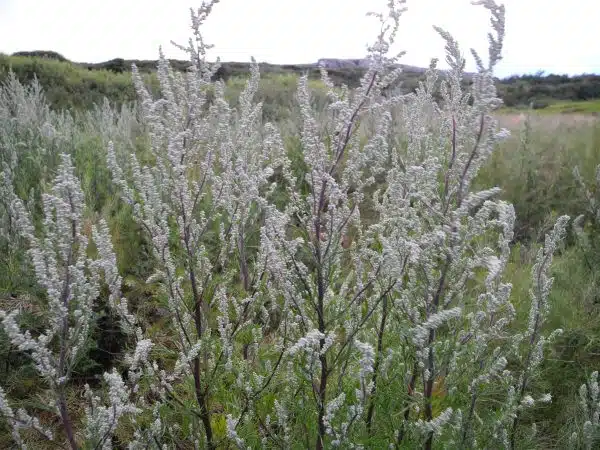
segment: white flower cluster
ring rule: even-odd
[[[16,444],[22,449],[26,450],[27,447],[22,440],[20,432],[23,429],[32,429],[40,434],[47,439],[52,440],[53,438],[53,432],[42,427],[38,419],[29,415],[25,410],[21,408],[15,411],[9,406],[4,390],[0,387],[0,413],[11,427],[11,434]]]
[[[92,393],[88,385],[86,385],[86,394],[89,404],[86,411],[87,424],[86,435],[88,440],[94,444],[95,448],[100,448],[104,450],[109,450],[113,448],[111,438],[122,416],[128,414],[133,415],[138,414],[142,411],[130,401],[130,393],[118,372],[114,370],[110,373],[104,373],[104,379],[108,386],[108,396],[109,406],[104,406],[100,405],[100,398]]]
[[[590,376],[586,383],[581,385],[579,391],[579,402],[583,419],[582,431],[580,433],[574,432],[570,437],[570,445],[574,448],[581,444],[587,450],[597,447],[599,441],[600,423],[600,389],[598,381],[598,372],[594,371]]]
[[[15,197],[12,205],[16,214],[20,232],[29,244],[28,254],[31,258],[38,283],[47,293],[48,329],[34,338],[28,330],[22,331],[17,322],[19,311],[0,311],[2,325],[12,344],[21,351],[29,353],[39,374],[50,386],[59,415],[71,446],[75,445],[73,425],[66,402],[65,390],[75,364],[83,351],[88,340],[93,318],[93,304],[99,296],[100,285],[98,269],[104,270],[110,288],[120,293],[120,278],[110,279],[115,276],[110,243],[106,229],[102,229],[98,245],[101,255],[110,259],[91,260],[87,255],[88,238],[83,234],[84,221],[83,217],[84,197],[78,180],[74,174],[74,167],[69,156],[63,153],[51,193],[43,193],[43,236],[37,236],[31,215],[21,200]],[[30,423],[31,427],[38,429],[40,425],[21,410],[17,421],[11,419],[16,434],[21,423]],[[8,415],[8,409],[3,412]]]

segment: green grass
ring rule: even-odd
[[[48,100],[55,109],[87,109],[96,103],[100,103],[105,96],[115,103],[127,103],[135,100],[135,93],[130,74],[118,74],[104,70],[86,70],[76,66],[71,63],[48,59],[20,56],[12,56],[0,55],[0,83],[12,69],[21,83],[29,83],[36,77],[43,87]]]
[[[547,108],[542,109],[543,112],[548,113],[596,113],[600,114],[600,100],[596,99],[595,100],[579,101],[570,101],[558,102],[548,106]]]
[[[544,107],[540,107],[534,110],[536,114],[600,114],[600,99],[590,99],[592,100],[576,101],[554,100],[548,105]],[[509,114],[522,113],[528,111],[529,107],[524,106],[520,107],[504,107],[500,109],[500,113]]]

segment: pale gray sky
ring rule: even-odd
[[[156,59],[161,43],[168,57],[179,58],[183,55],[170,44],[170,39],[185,44],[189,35],[189,6],[199,6],[201,0],[0,0],[0,52],[10,53],[22,50],[53,50],[76,62],[98,62],[120,57],[127,59]],[[320,57],[341,58],[359,58],[364,56],[366,44],[372,42],[378,29],[375,19],[364,17],[368,10],[382,10],[387,0],[221,0],[205,24],[204,33],[208,42],[216,44],[210,56],[219,55],[223,61],[248,61],[252,55],[260,62],[283,63],[315,63]],[[542,70],[555,73],[600,73],[600,3],[596,0],[504,0],[507,10],[507,31],[504,60],[496,73],[500,76]],[[469,0],[408,0],[409,11],[401,18],[401,30],[394,50],[406,50],[402,63],[427,67],[431,57],[443,57],[443,42],[432,30],[431,25],[443,26],[459,40],[465,54],[471,46],[485,52],[489,21],[482,7],[471,6]]]

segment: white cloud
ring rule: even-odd
[[[10,53],[21,50],[43,49],[57,51],[73,61],[98,62],[118,57],[134,59],[156,59],[160,44],[169,57],[182,57],[181,53],[170,45],[170,39],[185,43],[189,35],[189,7],[199,5],[192,0],[117,0],[89,1],[57,0],[0,0],[0,51]],[[321,57],[348,58],[364,56],[366,44],[372,41],[377,31],[375,19],[365,17],[366,10],[383,9],[386,0],[221,0],[207,21],[204,32],[207,40],[216,45],[212,55],[219,55],[225,61],[248,61],[251,55],[258,60],[276,63],[301,63],[314,62]],[[558,73],[600,72],[600,29],[596,23],[600,13],[600,3],[589,0],[572,0],[567,3],[554,0],[505,0],[507,11],[507,31],[504,59],[498,71],[501,76],[517,73],[531,73],[540,70]],[[409,11],[402,17],[396,50],[407,50],[403,63],[424,66],[428,65],[430,57],[442,57],[443,43],[432,29],[432,25],[440,25],[452,33],[461,44],[465,54],[472,45],[485,55],[488,18],[483,8],[472,6],[469,0],[408,0]]]

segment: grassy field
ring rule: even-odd
[[[600,114],[600,100],[590,100],[588,101],[573,101],[569,102],[565,101],[557,102],[548,106],[543,111],[551,113],[583,113]]]
[[[147,243],[140,236],[140,229],[132,222],[130,209],[116,198],[104,161],[107,141],[112,139],[123,149],[147,158],[147,135],[134,110],[114,108],[100,102],[106,96],[117,105],[127,105],[135,99],[129,74],[76,69],[64,62],[40,61],[27,57],[0,57],[0,80],[5,79],[10,66],[20,80],[31,81],[36,76],[53,111],[39,107],[36,126],[51,121],[63,134],[49,141],[40,133],[29,133],[26,122],[11,130],[11,144],[30,154],[22,160],[16,179],[17,193],[24,198],[32,188],[40,190],[39,180],[48,180],[57,164],[56,154],[59,149],[72,155],[91,212],[88,218],[91,223],[101,217],[106,218],[112,230],[120,271],[125,281],[125,294],[141,315],[153,323],[149,332],[155,339],[168,341],[161,317],[155,317],[160,306],[151,287],[144,282],[151,272]],[[600,100],[582,102],[556,102],[540,110],[531,111],[506,108],[498,113],[500,125],[510,130],[513,136],[500,144],[476,180],[477,187],[499,186],[502,190],[501,197],[515,205],[517,220],[509,270],[513,285],[512,301],[518,310],[516,328],[526,326],[530,284],[530,274],[536,251],[558,216],[564,214],[575,217],[586,212],[590,202],[572,172],[578,166],[584,180],[592,187],[600,160]],[[551,346],[550,356],[543,364],[543,377],[534,381],[537,387],[553,392],[553,404],[535,410],[530,417],[542,425],[540,448],[566,448],[566,439],[582,425],[571,419],[578,409],[577,391],[591,372],[600,368],[600,256],[593,245],[585,249],[571,232],[566,247],[556,258],[548,329],[563,328],[564,332]],[[0,258],[0,309],[24,308],[27,322],[35,329],[38,324],[28,299],[39,294],[33,280],[23,264],[24,254],[6,251]],[[77,382],[70,393],[73,400],[81,396],[81,386],[109,368],[114,357],[125,350],[118,329],[108,316],[102,313],[86,358],[79,362],[75,376]],[[29,408],[44,411],[44,390],[36,384],[32,366],[14,351],[4,335],[0,335],[0,385],[9,387],[11,395]],[[295,99],[297,76],[288,74],[272,74],[262,79],[258,97],[264,104],[264,117],[291,131],[298,115]],[[233,103],[243,87],[246,78],[235,76],[227,81],[228,97]],[[309,84],[315,93],[315,109],[321,108],[325,101],[324,85],[316,79]],[[298,153],[298,143],[290,135],[283,138],[290,156]],[[600,241],[600,233],[593,221],[586,228],[591,242]],[[0,448],[9,448],[9,434],[1,432]],[[156,87],[155,75],[146,74],[147,84]],[[72,110],[69,120],[61,111],[66,109]]]
[[[547,106],[534,110],[538,114],[573,114],[575,115],[580,114],[593,116],[599,114],[600,114],[600,100],[572,101],[557,100],[550,102]],[[501,108],[501,112],[505,114],[518,114],[528,110],[528,108],[522,107],[520,108],[510,107]]]

